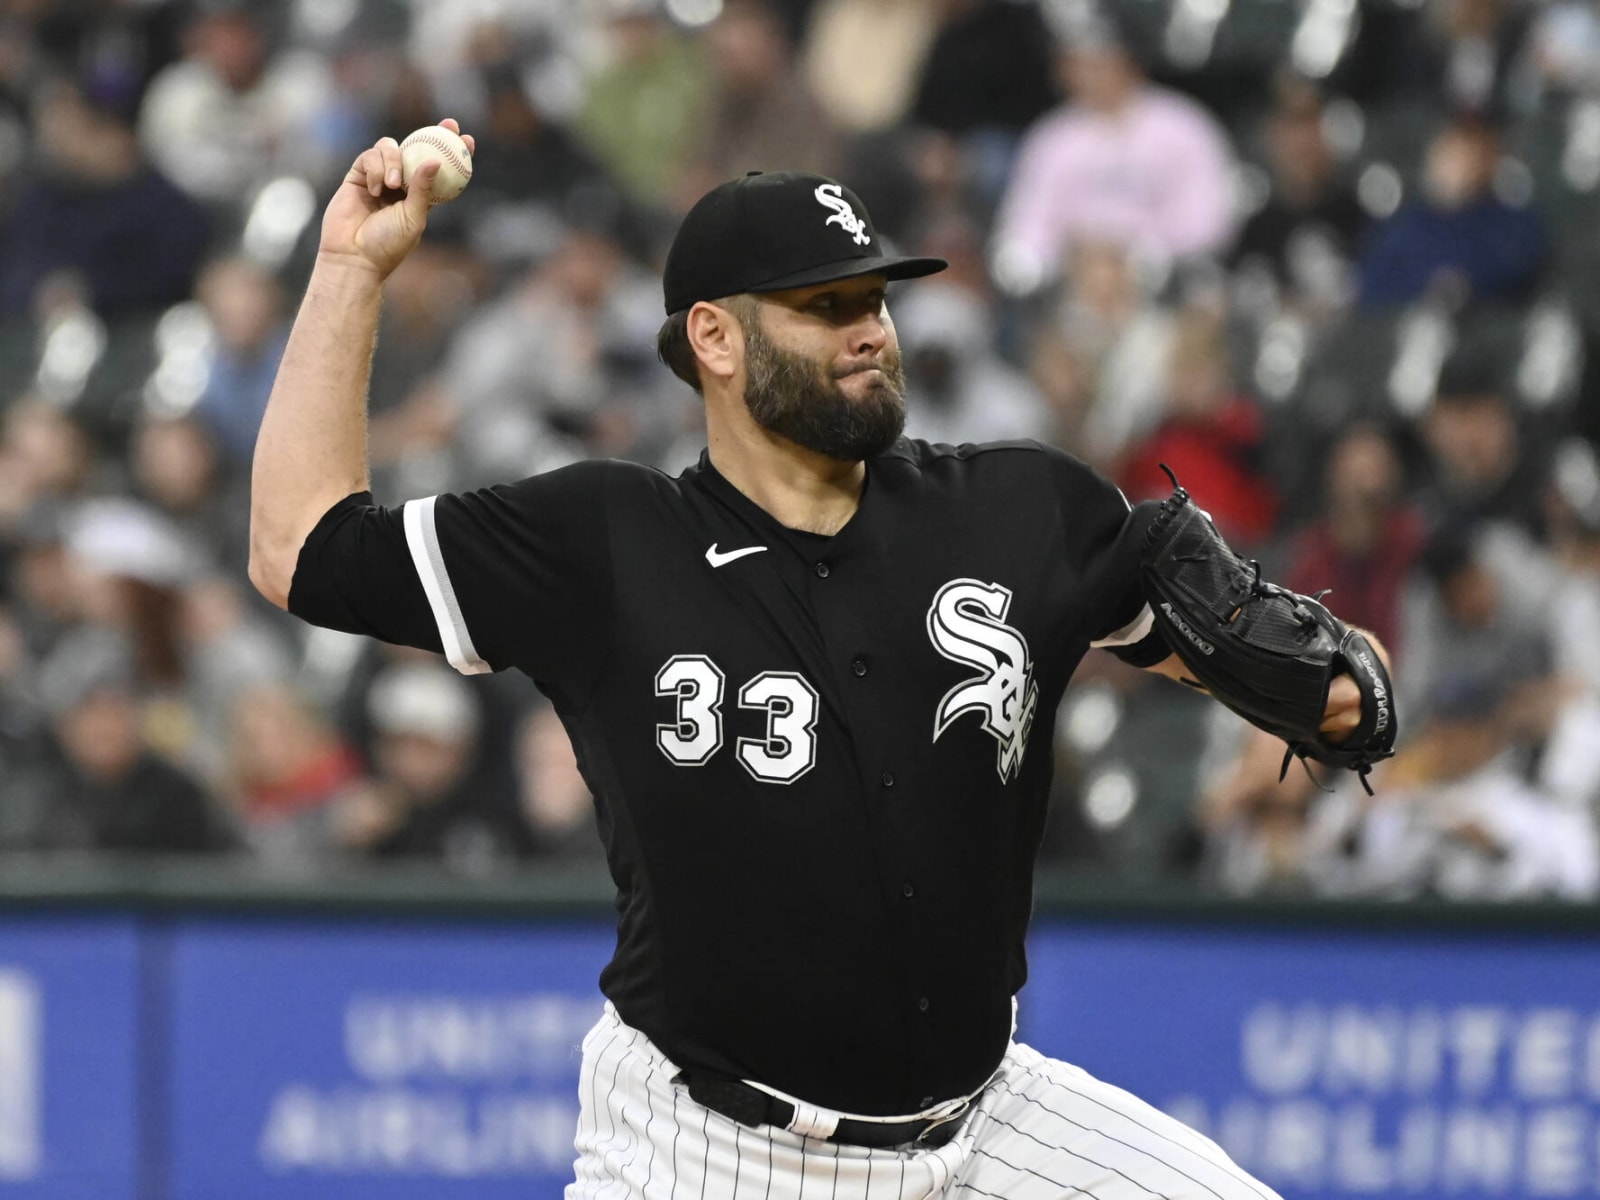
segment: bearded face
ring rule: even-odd
[[[838,368],[778,346],[763,330],[758,309],[740,316],[746,347],[746,405],[756,424],[813,452],[841,461],[861,461],[886,451],[901,435],[906,420],[905,379],[898,349],[887,351],[857,398],[853,398],[840,387],[843,379],[872,371],[872,365]]]

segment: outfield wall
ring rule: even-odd
[[[101,868],[7,869],[0,891],[0,1200],[524,1200],[559,1196],[570,1167],[579,1041],[602,1004],[593,982],[611,947],[605,881],[578,875],[476,885],[394,874],[318,883],[252,879],[227,868],[107,871]],[[1291,1200],[1375,1196],[1527,1197],[1600,1195],[1600,917],[1588,910],[1231,904],[1189,896],[1132,895],[1055,880],[1042,887],[1018,1035],[1200,1125]]]

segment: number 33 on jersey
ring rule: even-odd
[[[816,760],[815,730],[820,702],[815,688],[800,674],[790,671],[766,671],[745,683],[737,692],[738,707],[765,711],[766,731],[764,738],[738,737],[735,748],[736,759],[756,780],[789,785],[812,768]],[[702,766],[723,747],[723,704],[726,680],[723,671],[706,655],[675,655],[656,674],[656,695],[677,697],[676,721],[657,726],[657,745],[670,760],[681,766]]]
[[[978,669],[978,674],[953,686],[938,703],[931,736],[934,742],[963,714],[976,713],[982,729],[997,741],[997,770],[1003,783],[1019,770],[1039,699],[1026,640],[1021,633],[1003,623],[1012,602],[1012,591],[998,584],[958,578],[940,588],[926,614],[926,628],[933,647],[946,658]],[[799,672],[768,670],[745,682],[738,690],[737,706],[765,712],[765,736],[737,738],[734,752],[739,763],[758,781],[790,784],[815,766],[819,697],[816,689]],[[704,766],[724,744],[722,707],[726,689],[726,674],[710,657],[698,653],[670,657],[655,677],[655,695],[676,699],[676,719],[657,726],[656,743],[669,760],[681,766]]]

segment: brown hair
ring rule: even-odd
[[[683,309],[668,316],[658,332],[657,343],[658,358],[681,380],[688,384],[697,393],[703,393],[697,359],[687,333],[687,322],[690,309]],[[753,321],[758,320],[758,307],[754,297],[746,293],[723,298],[712,302],[732,313],[744,329],[748,329]]]
[[[657,340],[657,353],[659,358],[678,378],[686,383],[698,393],[703,390],[699,377],[697,360],[687,334],[688,309],[684,309],[670,315],[659,329]]]

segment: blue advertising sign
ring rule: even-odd
[[[220,921],[177,925],[171,951],[170,1200],[512,1200],[560,1196],[572,1173],[580,1041],[602,1011],[596,980],[613,947],[613,931],[599,924],[526,926]]]
[[[1293,1200],[1375,1197],[1527,1198],[1600,1195],[1600,943],[1579,938],[1284,932],[1136,926],[1039,926],[1031,944],[1031,978],[1022,998],[1019,1037],[1149,1101],[1215,1138],[1243,1166]]]
[[[0,1197],[4,1200],[135,1200],[140,1184],[139,1064],[140,962],[134,922],[127,919],[16,916],[0,920]]]

